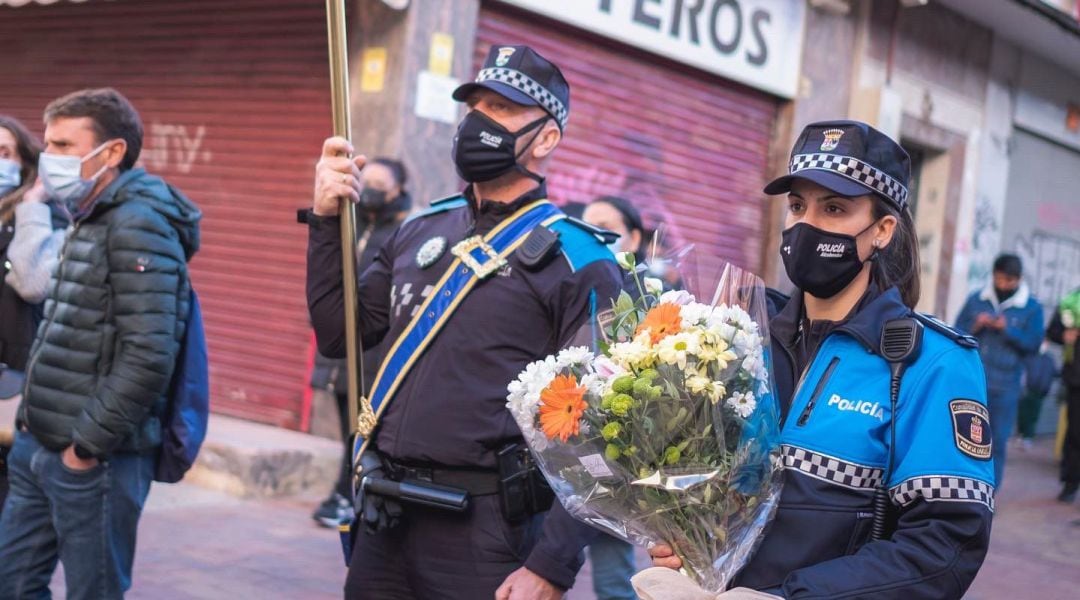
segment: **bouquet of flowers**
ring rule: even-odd
[[[1063,298],[1059,305],[1062,323],[1065,328],[1073,328],[1080,327],[1080,290],[1075,290]],[[1065,362],[1070,362],[1074,358],[1072,355],[1073,347],[1066,345],[1064,352],[1064,358]]]
[[[763,286],[759,279],[732,266],[726,268],[711,303],[702,303],[686,291],[663,291],[659,280],[638,277],[631,256],[620,255],[620,263],[632,270],[634,294],[623,292],[613,306],[591,323],[592,345],[571,347],[528,366],[509,386],[508,405],[560,502],[576,517],[633,543],[661,542],[671,544],[688,574],[704,587],[720,592],[755,549],[762,530],[775,511],[780,479],[778,408],[771,392]]]

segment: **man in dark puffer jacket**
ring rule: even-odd
[[[52,279],[42,322],[28,362],[25,388],[16,423],[16,438],[9,460],[11,488],[0,522],[0,598],[44,597],[58,557],[64,564],[68,598],[120,598],[130,585],[138,519],[147,496],[162,435],[160,420],[186,323],[190,293],[187,262],[198,248],[198,208],[162,180],[134,167],[142,145],[142,124],[132,105],[114,89],[79,91],[52,102],[45,111],[45,150],[40,159],[40,177],[48,194],[68,207],[74,221]]]

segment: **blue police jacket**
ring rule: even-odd
[[[977,338],[987,377],[987,386],[990,392],[1019,394],[1024,358],[1038,352],[1044,336],[1044,319],[1042,305],[1031,295],[1027,283],[1022,283],[1013,296],[999,303],[992,285],[970,296],[964,305],[956,321],[956,328]],[[992,316],[1004,315],[1006,323],[1004,330],[987,328],[974,332],[975,317],[981,313],[986,313]]]
[[[495,470],[496,452],[508,443],[521,440],[521,431],[505,406],[506,387],[527,364],[559,350],[578,335],[594,307],[608,307],[620,288],[622,276],[611,252],[586,224],[563,220],[548,226],[559,236],[558,254],[539,267],[525,264],[519,252],[510,255],[507,266],[479,283],[463,300],[408,373],[383,413],[373,439],[379,451],[399,462]],[[431,208],[402,224],[381,249],[374,263],[359,277],[359,325],[365,347],[397,339],[454,259],[449,248],[468,236],[486,234],[523,206],[547,195],[543,184],[509,204],[476,201],[470,187],[465,193],[433,203]],[[329,357],[344,355],[344,321],[339,220],[310,216],[307,291],[309,309],[320,352]],[[570,588],[579,567],[581,550],[598,532],[574,519],[556,501],[546,519],[541,533],[524,566],[560,587]]]
[[[781,438],[785,479],[778,510],[754,556],[734,583],[790,598],[960,598],[974,578],[988,547],[993,509],[994,478],[984,376],[974,340],[907,309],[895,288],[886,290],[826,335],[798,384],[794,370],[793,338],[802,314],[801,298],[794,298],[773,321],[773,355],[778,394],[785,407]],[[925,325],[920,351],[903,376],[897,408],[894,465],[889,473],[890,375],[889,365],[879,354],[880,333],[886,320],[915,316]],[[874,490],[884,478],[890,496],[892,513],[885,539],[870,542]]]

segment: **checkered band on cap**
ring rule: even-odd
[[[845,461],[826,455],[787,445],[783,445],[781,449],[786,469],[796,470],[815,478],[853,489],[873,489],[882,481],[883,469],[871,467]]]
[[[990,484],[974,479],[951,476],[922,476],[909,479],[889,490],[894,502],[900,506],[906,506],[920,497],[927,501],[978,502],[988,507],[992,512],[995,508],[994,495],[994,488]]]
[[[487,81],[496,81],[510,86],[522,92],[532,98],[558,121],[560,128],[564,129],[568,121],[568,111],[563,102],[550,93],[546,88],[525,74],[515,69],[494,67],[481,70],[474,82],[479,83]]]
[[[790,162],[789,169],[790,175],[806,170],[824,170],[833,172],[865,185],[885,196],[903,208],[907,208],[908,189],[886,173],[856,158],[841,155],[824,153],[794,155]]]

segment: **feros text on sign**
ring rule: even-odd
[[[765,64],[769,56],[768,44],[763,29],[773,21],[770,11],[763,7],[745,9],[739,0],[674,0],[666,3],[662,0],[599,0],[599,11],[611,15],[612,3],[620,1],[633,3],[632,20],[636,23],[666,33],[676,39],[687,39],[690,43],[700,46],[705,38],[719,54],[731,55],[740,49],[744,40],[748,41],[744,49],[746,61],[751,65],[760,66]]]
[[[502,1],[649,52],[783,97],[794,97],[797,91],[807,8],[804,0],[500,0]]]

